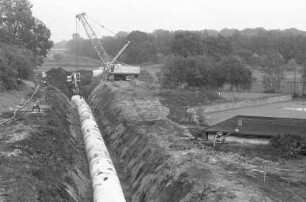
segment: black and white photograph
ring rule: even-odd
[[[85,0],[0,0],[0,202],[306,202],[306,0]]]

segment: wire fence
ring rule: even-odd
[[[275,86],[271,85],[265,85],[263,81],[253,81],[250,89],[243,92],[262,93],[269,93],[288,94],[292,94],[305,95],[306,93],[306,82],[301,82],[285,81],[281,82],[279,87],[277,89]],[[225,86],[223,90],[227,91],[231,90],[229,86]]]

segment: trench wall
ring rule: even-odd
[[[45,99],[51,108],[47,112],[47,120],[48,134],[52,134],[53,138],[53,142],[41,143],[46,150],[50,151],[48,162],[46,166],[47,177],[41,185],[41,188],[48,187],[48,191],[44,190],[43,196],[41,201],[64,201],[87,202],[93,201],[92,200],[91,180],[90,179],[87,161],[78,115],[76,110],[76,106],[73,105],[65,95],[55,88],[51,87],[47,87],[45,90]]]
[[[144,96],[145,89],[140,94],[136,88],[124,82],[116,82],[110,83],[105,82],[100,84],[92,93],[88,101],[91,107],[104,139],[110,152],[121,182],[125,195],[127,201],[140,202],[159,202],[200,201],[208,198],[212,185],[207,186],[211,180],[211,171],[204,166],[197,158],[201,159],[203,157],[194,157],[197,150],[197,145],[185,139],[191,136],[186,129],[181,127],[167,119],[169,110],[161,105],[158,99],[148,96]],[[204,189],[207,193],[201,195]],[[225,189],[224,193],[228,193]]]

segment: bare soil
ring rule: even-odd
[[[25,111],[17,113],[16,119],[6,124],[0,126],[0,201],[20,202],[21,201],[29,202],[42,201],[91,201],[91,186],[90,182],[87,162],[85,154],[76,112],[69,103],[69,100],[57,90],[51,87],[47,87],[44,93],[45,105],[49,105],[50,109],[46,108],[43,113],[32,113]],[[10,112],[2,115],[2,117],[8,117],[13,115]]]

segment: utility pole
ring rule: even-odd
[[[275,71],[277,79],[276,77],[276,83],[274,83],[273,78],[274,77],[272,72],[272,83],[273,81],[272,85],[276,85],[272,87],[274,88],[272,89],[277,90],[275,87],[278,88],[278,69],[276,69],[276,49],[275,36],[276,34],[274,29],[273,36],[273,42],[272,57],[272,65],[273,71]]]
[[[282,56],[280,54],[278,50],[277,35],[277,31],[275,28],[273,35],[273,54],[272,56],[273,68],[276,74],[276,91],[279,92],[281,91],[281,65],[279,61],[280,61]]]
[[[294,97],[296,94],[296,65],[294,68]]]
[[[79,64],[80,50],[79,43],[79,39],[78,26],[78,22],[76,19],[76,31],[73,35],[73,40],[75,40],[75,50],[76,48],[75,52],[76,50],[75,54],[76,58],[75,64],[76,62],[76,68],[78,71]]]

